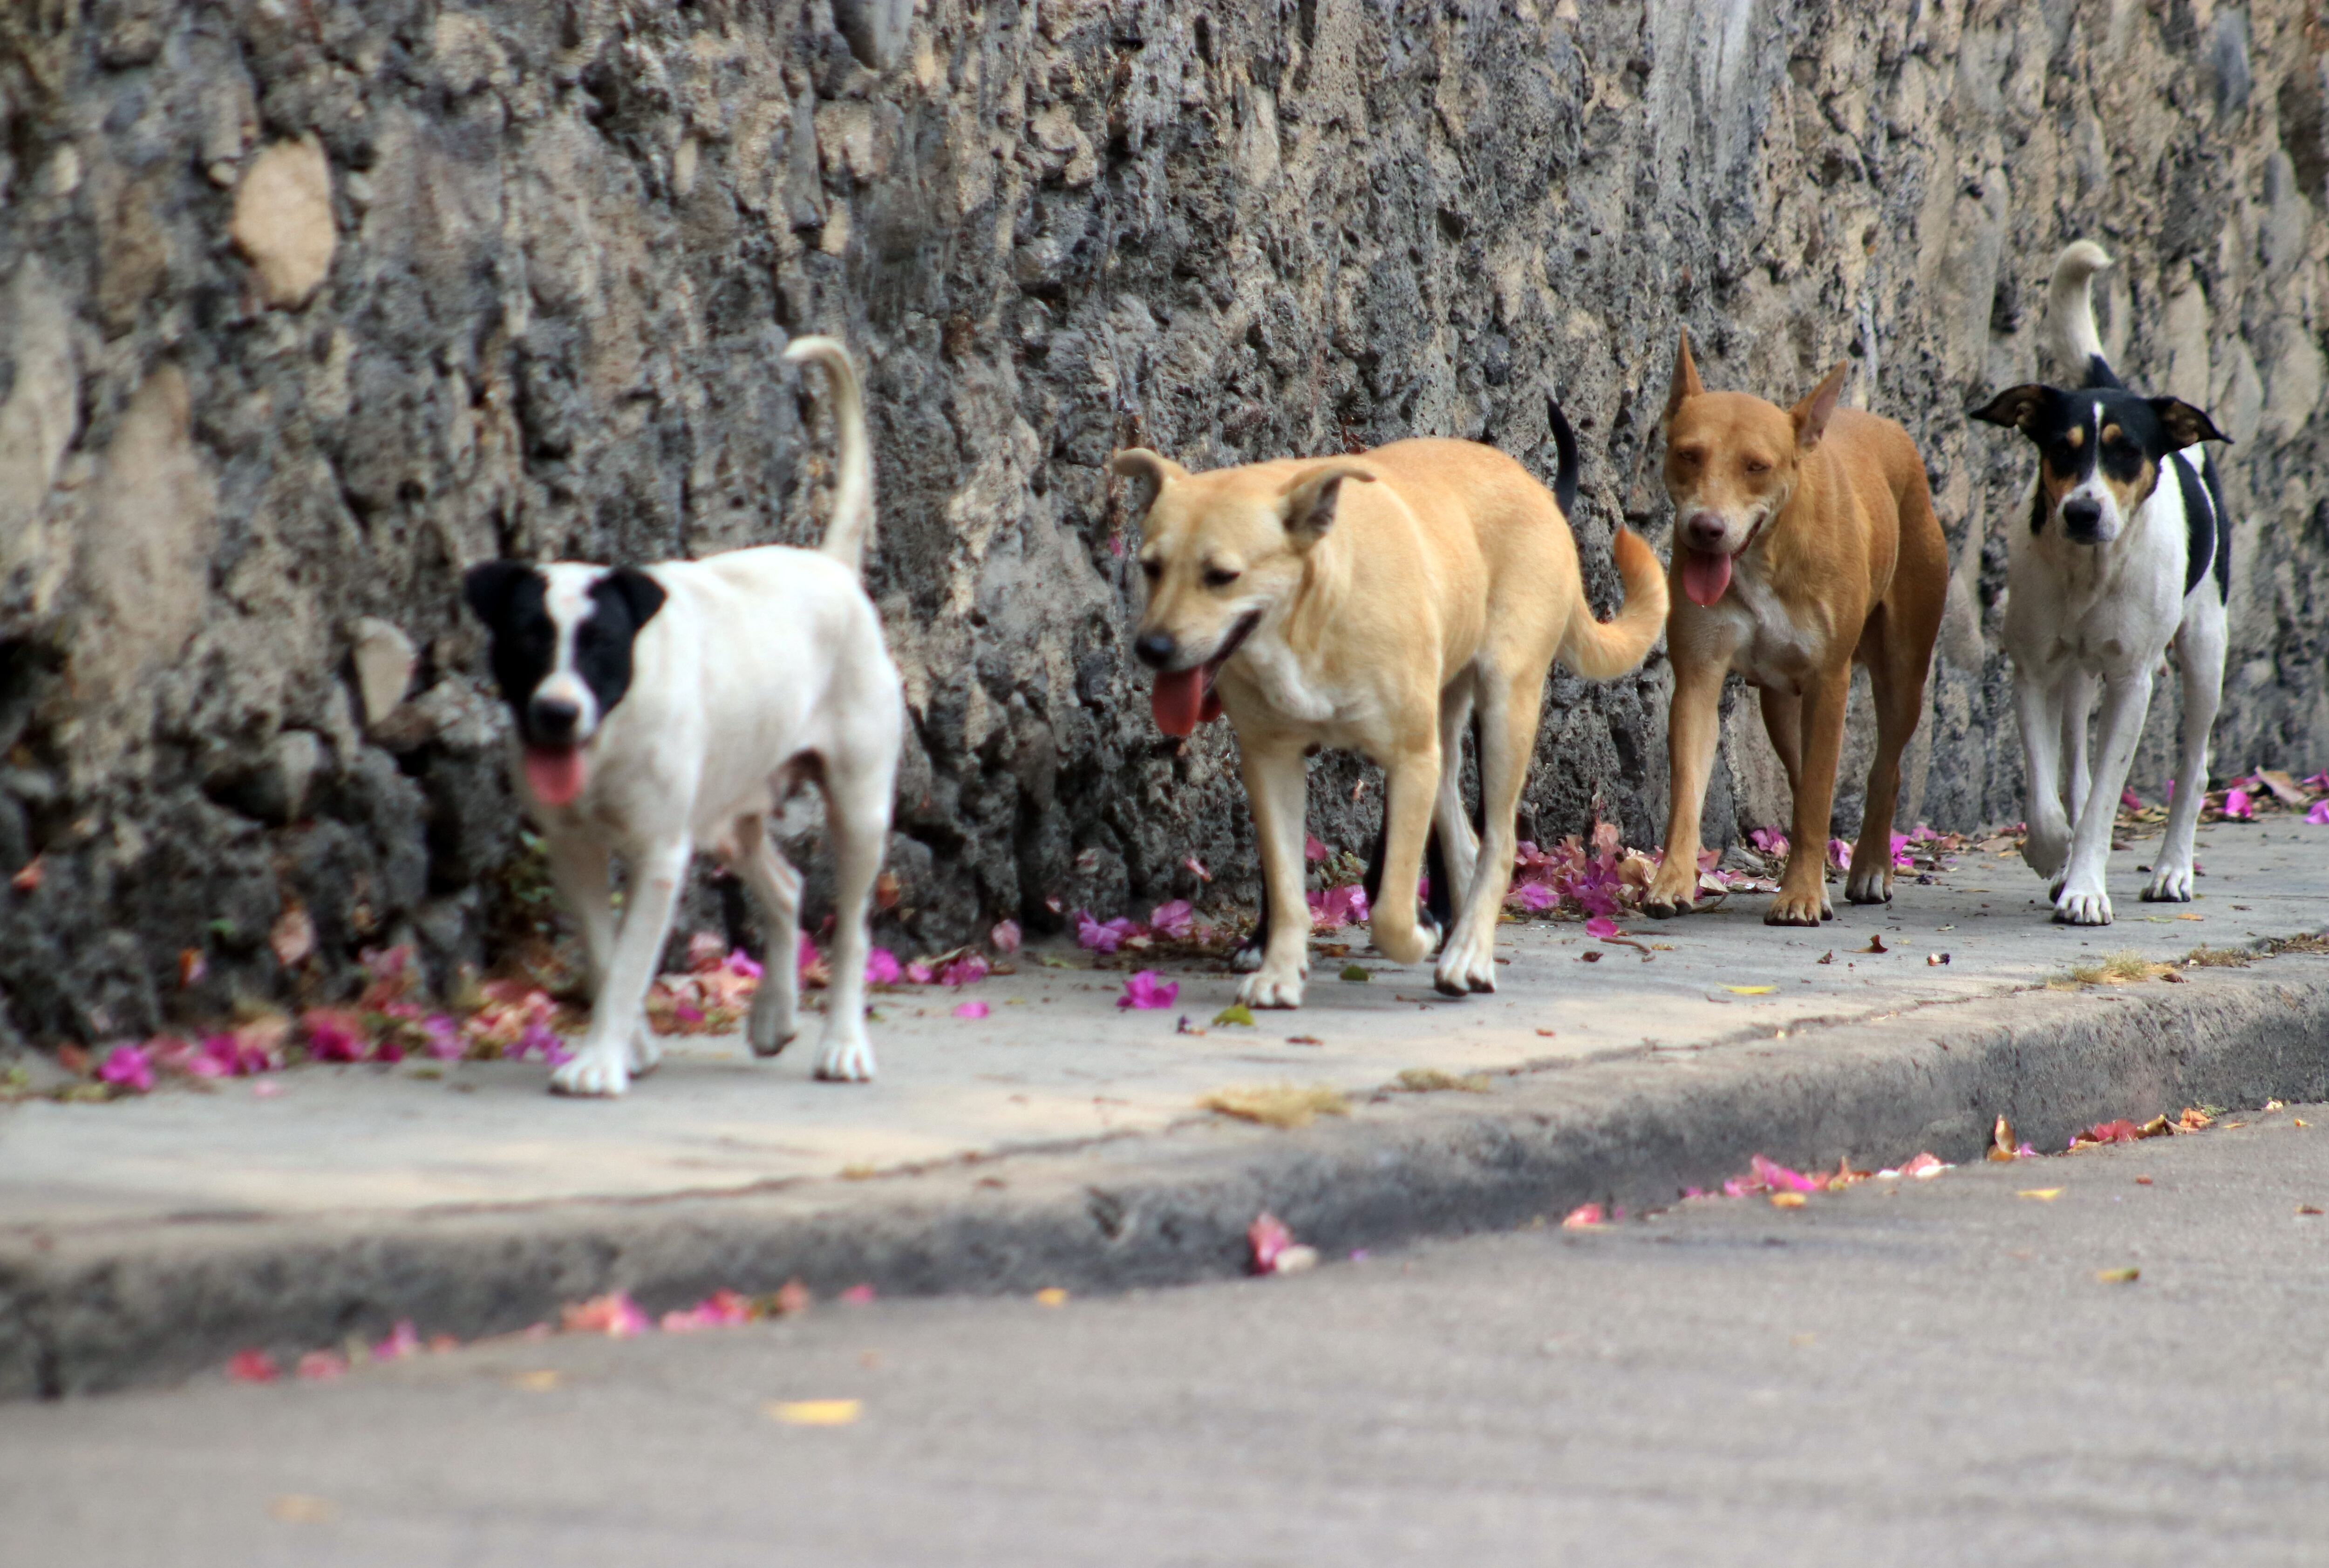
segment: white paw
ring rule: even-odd
[[[2107,895],[2099,887],[2089,887],[2068,886],[2056,900],[2053,918],[2058,923],[2078,925],[2106,925],[2113,923],[2112,906]]]
[[[627,1062],[629,1074],[634,1078],[646,1075],[655,1070],[663,1058],[663,1047],[649,1028],[643,1021],[632,1037],[627,1054]]]
[[[855,1083],[871,1082],[876,1075],[873,1051],[861,1021],[853,1030],[839,1023],[827,1029],[814,1075],[820,1080]]]
[[[620,1044],[601,1045],[594,1042],[586,1046],[552,1073],[551,1085],[552,1093],[579,1096],[608,1097],[623,1094],[630,1078],[625,1063],[629,1051]]]
[[[1435,970],[1435,987],[1444,994],[1459,996],[1476,992],[1494,992],[1495,984],[1493,937],[1466,934],[1459,925],[1457,936],[1447,944]]]
[[[2040,876],[2051,878],[2060,871],[2067,859],[2070,842],[2070,833],[2067,825],[2060,829],[2032,827],[2027,831],[2022,852],[2026,863]]]
[[[2193,873],[2190,865],[2161,864],[2153,879],[2142,895],[2145,902],[2190,902],[2193,897],[2192,886]]]
[[[1263,944],[1257,942],[1238,948],[1232,952],[1230,962],[1233,972],[1249,974],[1259,971],[1264,962],[1265,950]]]
[[[1267,963],[1241,982],[1237,992],[1238,1000],[1249,1008],[1295,1009],[1301,1005],[1305,986],[1305,967],[1297,965],[1276,965]]]
[[[778,1055],[797,1035],[793,998],[775,986],[764,983],[755,995],[748,1024],[748,1038],[753,1054],[765,1057]]]

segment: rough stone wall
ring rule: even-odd
[[[2219,767],[2329,761],[2322,584],[2329,559],[2318,434],[2329,234],[2321,33],[2294,2],[1634,0],[10,0],[0,24],[0,873],[39,863],[0,896],[0,985],[15,1030],[90,1038],[223,1008],[238,994],[331,989],[357,947],[412,934],[438,965],[480,956],[517,837],[476,634],[457,609],[457,570],[495,553],[646,559],[816,535],[822,443],[779,348],[793,331],[838,332],[868,366],[882,514],[872,581],[907,679],[914,723],[898,818],[896,941],[936,946],[990,918],[1202,893],[1189,856],[1249,894],[1253,859],[1226,726],[1180,747],[1155,733],[1123,634],[1136,591],[1111,448],[1138,440],[1198,466],[1434,433],[1487,438],[1549,473],[1545,395],[1558,394],[1588,450],[1579,528],[1591,588],[1609,603],[1609,530],[1622,515],[1664,541],[1654,437],[1677,324],[1690,325],[1711,380],[1791,400],[1839,356],[1859,362],[1849,397],[1906,422],[1928,457],[1966,608],[1938,667],[1909,810],[1947,826],[2022,814],[2000,624],[2004,531],[2029,467],[2022,443],[1960,417],[1976,395],[2033,374],[2044,276],[2061,242],[2092,234],[2124,258],[2104,286],[2107,341],[2132,380],[2205,403],[2238,441],[2224,461],[2237,524],[2231,671]],[[1664,810],[1663,655],[1607,687],[1554,678],[1525,826],[1541,836],[1580,830],[1598,808],[1649,842]],[[1785,816],[1748,704],[1734,702],[1709,831]],[[1378,811],[1370,769],[1317,763],[1314,829],[1355,843]],[[288,975],[263,939],[297,899],[317,948]],[[2163,695],[2137,784],[2155,792],[2174,703]]]

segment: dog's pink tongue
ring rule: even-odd
[[[1683,590],[1693,601],[1702,606],[1711,607],[1723,596],[1731,577],[1732,557],[1726,553],[1710,553],[1693,549],[1685,551],[1682,572]]]
[[[1152,692],[1152,713],[1160,729],[1169,736],[1186,737],[1209,716],[1204,710],[1209,694],[1205,691],[1203,668],[1198,667],[1177,672],[1157,674]]]
[[[526,747],[524,755],[524,767],[529,786],[537,799],[545,805],[558,807],[570,803],[583,789],[584,765],[580,747]]]

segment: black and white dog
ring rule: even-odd
[[[904,719],[900,682],[860,574],[873,521],[871,462],[858,384],[845,350],[831,338],[802,337],[787,348],[787,360],[821,363],[831,380],[840,443],[834,514],[821,550],[772,545],[642,568],[489,561],[467,573],[466,599],[492,633],[492,668],[517,722],[516,789],[546,840],[552,878],[580,916],[597,996],[590,1027],[576,1055],[555,1071],[552,1087],[568,1094],[618,1095],[660,1056],[643,1012],[692,856],[710,846],[754,893],[768,926],[764,971],[748,1024],[753,1051],[773,1056],[795,1036],[798,875],[770,841],[768,820],[800,782],[822,787],[837,866],[837,929],[818,1077],[864,1082],[875,1072],[863,1017],[869,905],[886,843]],[[630,876],[619,930],[610,909],[611,857],[623,858]]]
[[[2105,360],[2093,317],[2090,280],[2112,260],[2098,245],[2081,239],[2064,249],[2054,268],[2048,309],[2058,352],[2083,371],[2083,384],[2071,391],[2033,383],[2010,388],[1970,417],[2021,430],[2041,455],[2026,512],[2027,525],[2012,529],[2004,643],[2013,664],[2029,797],[2024,859],[2051,885],[2056,921],[2091,926],[2113,921],[2104,874],[2117,812],[2147,713],[2155,673],[2171,645],[2181,671],[2183,699],[2180,755],[2171,813],[2145,901],[2191,900],[2194,836],[2226,654],[2230,538],[2216,470],[2201,442],[2228,440],[2203,412],[2174,398],[2145,398],[2126,388]],[[2098,753],[2089,767],[2087,730],[2099,685],[2102,703]]]

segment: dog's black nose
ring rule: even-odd
[[[527,727],[536,740],[550,744],[560,744],[570,741],[579,724],[581,710],[577,703],[564,699],[538,698],[529,704]]]
[[[2102,516],[2100,502],[2089,497],[2077,497],[2063,503],[2061,513],[2067,530],[2074,534],[2091,534],[2098,530]]]
[[[1140,661],[1153,668],[1162,668],[1175,657],[1176,643],[1170,634],[1161,631],[1151,631],[1137,637],[1133,650]]]
[[[1684,540],[1693,547],[1704,549],[1713,548],[1722,541],[1725,532],[1723,521],[1717,514],[1707,512],[1693,513],[1683,525]]]

